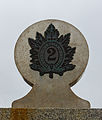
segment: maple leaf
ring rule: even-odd
[[[69,47],[70,39],[71,34],[69,33],[68,33],[64,35],[58,36],[60,35],[58,30],[57,30],[53,24],[50,24],[44,33],[44,37],[41,33],[37,32],[36,33],[36,37],[35,41],[33,38],[28,38],[28,41],[31,48],[30,52],[31,56],[30,57],[32,58],[30,62],[31,62],[30,67],[32,70],[39,71],[41,76],[43,76],[45,74],[49,74],[49,77],[52,78],[53,78],[53,73],[58,74],[61,76],[62,76],[64,72],[73,70],[74,69],[76,65],[70,64],[72,62],[74,54],[75,54],[76,48],[77,47],[73,47],[73,49],[70,45]]]

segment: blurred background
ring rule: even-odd
[[[85,72],[80,81],[75,85],[72,88],[75,94],[86,100],[87,100],[91,103],[91,107],[94,108],[102,108],[102,75],[101,77],[102,71],[102,52],[101,54],[102,48],[102,0],[0,0],[0,108],[5,107],[11,107],[11,103],[15,100],[20,98],[26,95],[31,89],[29,85],[25,83],[23,79],[19,73],[15,65],[14,58],[14,50],[15,44],[20,34],[30,25],[41,20],[48,19],[56,19],[63,20],[72,24],[76,27],[82,32],[86,39],[88,43],[90,52],[89,62]]]

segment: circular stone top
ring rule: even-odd
[[[34,84],[38,84],[43,81],[47,83],[55,81],[64,81],[65,84],[69,84],[71,86],[75,84],[78,80],[84,71],[86,67],[88,60],[89,55],[88,46],[84,37],[80,31],[72,25],[66,22],[58,20],[45,20],[36,23],[27,28],[20,36],[16,44],[15,51],[15,61],[18,69],[22,76],[28,84],[32,85]]]

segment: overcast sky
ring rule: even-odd
[[[92,109],[93,108],[102,108],[102,54],[102,0],[0,0],[0,108],[3,107],[11,107],[11,103],[15,100],[24,96],[31,90],[31,87],[27,84],[24,81],[18,71],[15,65],[14,58],[14,47],[16,42],[18,38],[21,33],[25,29],[30,25],[38,21],[46,19],[56,19],[63,20],[72,24],[78,28],[83,34],[87,40],[89,46],[90,54],[89,62],[86,70],[80,81],[74,86],[73,85],[72,89],[76,94],[82,98],[87,100],[90,101]]]

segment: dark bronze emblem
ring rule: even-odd
[[[73,47],[73,48],[68,45],[70,41],[70,36],[71,34],[69,33],[63,36],[62,34],[59,38],[59,32],[55,27],[53,24],[50,24],[47,29],[44,33],[44,37],[41,33],[37,32],[36,33],[36,40],[32,39],[33,38],[28,38],[28,41],[31,48],[30,52],[31,56],[30,57],[32,58],[30,62],[31,62],[30,67],[32,70],[39,71],[41,76],[42,76],[47,73],[48,73],[50,78],[53,78],[53,73],[58,74],[61,76],[62,76],[64,72],[73,70],[75,67],[75,65],[69,63],[73,60],[73,57],[76,49],[76,47]]]

